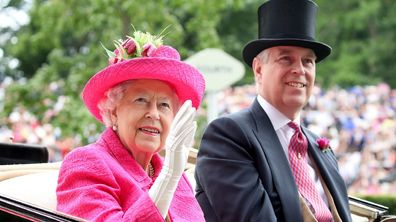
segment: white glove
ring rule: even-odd
[[[192,102],[188,99],[179,110],[174,119],[171,125],[169,134],[166,140],[165,149],[166,150],[164,164],[160,173],[153,185],[149,191],[149,195],[157,207],[164,219],[166,217],[168,210],[179,181],[184,171],[188,159],[189,149],[193,144],[194,136],[197,126],[196,122],[194,120],[196,110],[192,106]]]

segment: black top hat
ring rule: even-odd
[[[316,63],[327,57],[331,52],[331,47],[323,43],[315,41],[315,18],[317,9],[317,5],[310,0],[269,0],[260,6],[258,10],[259,38],[248,43],[243,50],[243,59],[250,67],[255,56],[265,49],[275,46],[280,46],[284,45],[291,46],[299,46],[312,49],[315,53],[317,58]]]

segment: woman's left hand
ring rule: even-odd
[[[165,150],[166,151],[164,164],[160,173],[153,185],[149,191],[149,195],[163,216],[165,218],[175,191],[181,176],[184,171],[188,157],[189,149],[193,144],[195,132],[197,128],[197,123],[194,121],[196,109],[192,107],[192,102],[188,99],[179,110],[172,123],[169,134],[166,141]]]

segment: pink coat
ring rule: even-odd
[[[97,142],[74,150],[67,155],[63,161],[59,175],[57,190],[57,210],[92,221],[113,221],[117,222],[126,221],[140,221],[144,222],[157,221],[164,221],[156,207],[148,195],[148,191],[153,183],[153,181],[138,164],[127,151],[121,143],[118,137],[111,129],[107,129],[102,135]],[[173,198],[169,211],[168,210],[171,221],[204,221],[202,210],[195,198],[192,188],[184,174],[179,183]],[[158,175],[163,165],[161,157],[156,153],[152,159],[152,163],[155,170],[154,180]]]

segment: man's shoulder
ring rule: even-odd
[[[235,127],[242,128],[244,128],[252,123],[252,121],[248,110],[242,110],[237,112],[224,115],[217,118],[212,121],[208,124],[208,128],[219,129],[235,129]]]
[[[245,109],[232,113],[227,114],[218,118],[217,120],[223,121],[230,120],[238,122],[243,122],[252,117],[251,112],[249,108],[245,108]]]

